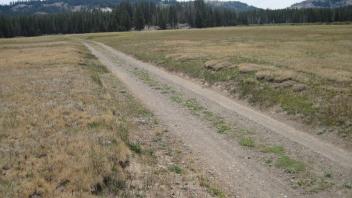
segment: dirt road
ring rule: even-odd
[[[214,173],[228,191],[235,197],[293,197],[302,196],[299,191],[291,188],[283,179],[272,174],[269,169],[256,162],[247,159],[246,151],[238,145],[232,143],[223,136],[216,133],[216,129],[184,109],[180,108],[167,97],[149,86],[131,74],[131,71],[136,68],[142,69],[147,71],[160,80],[178,88],[183,90],[185,94],[189,94],[193,97],[197,97],[212,109],[221,109],[251,122],[292,141],[313,152],[345,168],[350,169],[352,164],[352,155],[348,152],[330,144],[324,142],[306,133],[297,130],[264,114],[242,105],[214,91],[210,90],[190,81],[164,71],[148,63],[144,63],[100,43],[92,42],[86,42],[84,43],[99,60],[123,82],[125,83],[132,93],[166,125],[172,133],[176,134],[184,143],[188,147],[194,152],[198,154],[199,160],[204,164],[204,168]]]

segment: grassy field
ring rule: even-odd
[[[91,34],[87,38],[102,42],[145,61],[151,62],[172,71],[184,73],[191,77],[202,80],[205,84],[218,86],[232,94],[253,104],[265,108],[278,107],[292,117],[301,119],[305,122],[314,126],[321,126],[325,128],[321,133],[334,132],[350,142],[352,135],[352,36],[352,25],[305,25],[303,26],[266,26],[219,28],[191,30],[117,33]]]
[[[158,125],[152,114],[131,97],[122,84],[110,73],[79,43],[74,41],[66,42],[64,36],[48,37],[26,38],[0,40],[0,197],[107,197],[111,196],[126,197],[168,197],[172,194],[188,196],[195,193],[203,197],[210,193],[207,187],[216,189],[210,180],[204,185],[202,174],[190,169],[191,164],[178,165],[183,161],[191,161],[185,159],[174,140],[170,143],[165,136],[166,131]],[[184,183],[189,183],[186,188]]]

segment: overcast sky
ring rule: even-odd
[[[270,8],[272,9],[285,8],[293,4],[298,2],[302,2],[304,0],[240,0],[240,1],[248,4],[251,5],[261,8]]]
[[[293,4],[294,3],[304,1],[302,0],[239,0],[239,1],[262,8],[272,8],[270,9],[284,8],[289,6]],[[6,4],[14,0],[0,0],[0,4]]]

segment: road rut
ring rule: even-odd
[[[278,197],[291,197],[297,195],[290,187],[285,185],[280,179],[272,176],[269,171],[262,166],[246,162],[239,146],[233,145],[217,134],[214,129],[206,125],[199,119],[184,109],[180,108],[166,97],[142,82],[142,81],[136,78],[128,72],[129,66],[118,61],[115,56],[100,46],[89,43],[85,43],[88,49],[114,74],[125,84],[135,97],[139,99],[147,108],[151,110],[160,121],[167,126],[171,133],[176,134],[184,143],[188,147],[194,152],[202,163],[212,171],[224,186],[227,192],[230,192],[233,197],[261,197],[265,198]]]
[[[137,66],[147,71],[182,87],[217,104],[246,118],[251,121],[284,137],[304,146],[317,153],[333,161],[346,168],[352,168],[352,153],[315,137],[307,133],[298,130],[284,123],[274,119],[269,116],[243,105],[238,103],[231,99],[215,91],[203,87],[191,81],[169,73],[153,65],[143,62],[123,53],[117,51],[112,48],[101,43],[95,43],[98,45],[110,53],[111,53],[126,63]]]
[[[257,163],[254,163],[244,160],[243,148],[228,141],[223,137],[216,133],[214,128],[206,124],[201,120],[173,103],[166,97],[159,92],[153,89],[131,74],[131,70],[135,68],[143,69],[173,85],[181,87],[194,95],[197,95],[241,116],[257,124],[305,147],[327,158],[348,169],[352,166],[352,157],[350,153],[329,143],[324,142],[317,138],[274,119],[260,112],[258,112],[248,107],[237,103],[233,100],[219,93],[201,86],[193,82],[167,72],[153,65],[139,61],[132,57],[117,51],[110,47],[97,42],[86,42],[84,43],[99,60],[123,82],[125,83],[132,93],[166,125],[168,126],[170,131],[180,137],[185,144],[194,152],[197,153],[202,162],[212,169],[216,175],[234,197],[291,197],[304,196],[292,188],[279,178],[270,173],[270,170]]]

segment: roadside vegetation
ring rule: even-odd
[[[291,156],[282,145],[271,145],[261,140],[257,142],[258,139],[249,131],[245,129],[241,129],[230,123],[219,115],[216,114],[210,111],[198,101],[194,98],[187,98],[184,94],[165,84],[153,78],[147,71],[139,69],[131,70],[134,75],[152,88],[167,96],[172,101],[178,104],[189,111],[196,116],[207,122],[216,129],[217,133],[225,135],[235,138],[240,146],[259,155],[253,155],[260,161],[264,161],[264,164],[270,168],[281,171],[284,176],[291,178],[289,184],[294,188],[298,188],[302,189],[307,193],[316,193],[328,190],[335,186],[335,182],[337,182],[340,189],[342,184],[347,188],[345,183],[344,185],[339,181],[333,180],[332,173],[323,173],[322,170],[317,170],[312,167],[315,165],[309,165],[304,161]],[[222,197],[223,193],[216,188],[208,186],[207,188],[210,193]],[[182,170],[176,165],[173,165],[168,168],[175,173],[181,173]],[[201,177],[201,184],[206,181]],[[203,185],[207,186],[205,182]]]
[[[160,127],[152,114],[131,97],[122,84],[110,73],[79,43],[72,41],[66,42],[60,37],[40,37],[27,39],[0,40],[0,197],[108,197],[112,196],[125,197],[151,197],[188,196],[196,194],[201,197],[209,196],[207,188],[202,186],[198,178],[204,175],[189,163],[181,164],[185,160],[183,154],[177,150],[179,146],[166,137],[166,130]]]
[[[104,43],[147,62],[151,62],[170,71],[181,73],[200,80],[206,85],[217,87],[230,93],[234,96],[246,100],[252,104],[265,109],[278,107],[290,116],[313,126],[320,126],[320,130],[315,131],[316,134],[323,135],[337,134],[349,143],[352,137],[352,104],[351,99],[352,95],[351,44],[352,37],[350,25],[327,26],[323,25],[305,25],[301,26],[274,26],[223,28],[218,28],[199,30],[162,31],[154,32],[143,32],[92,34],[87,37]]]

